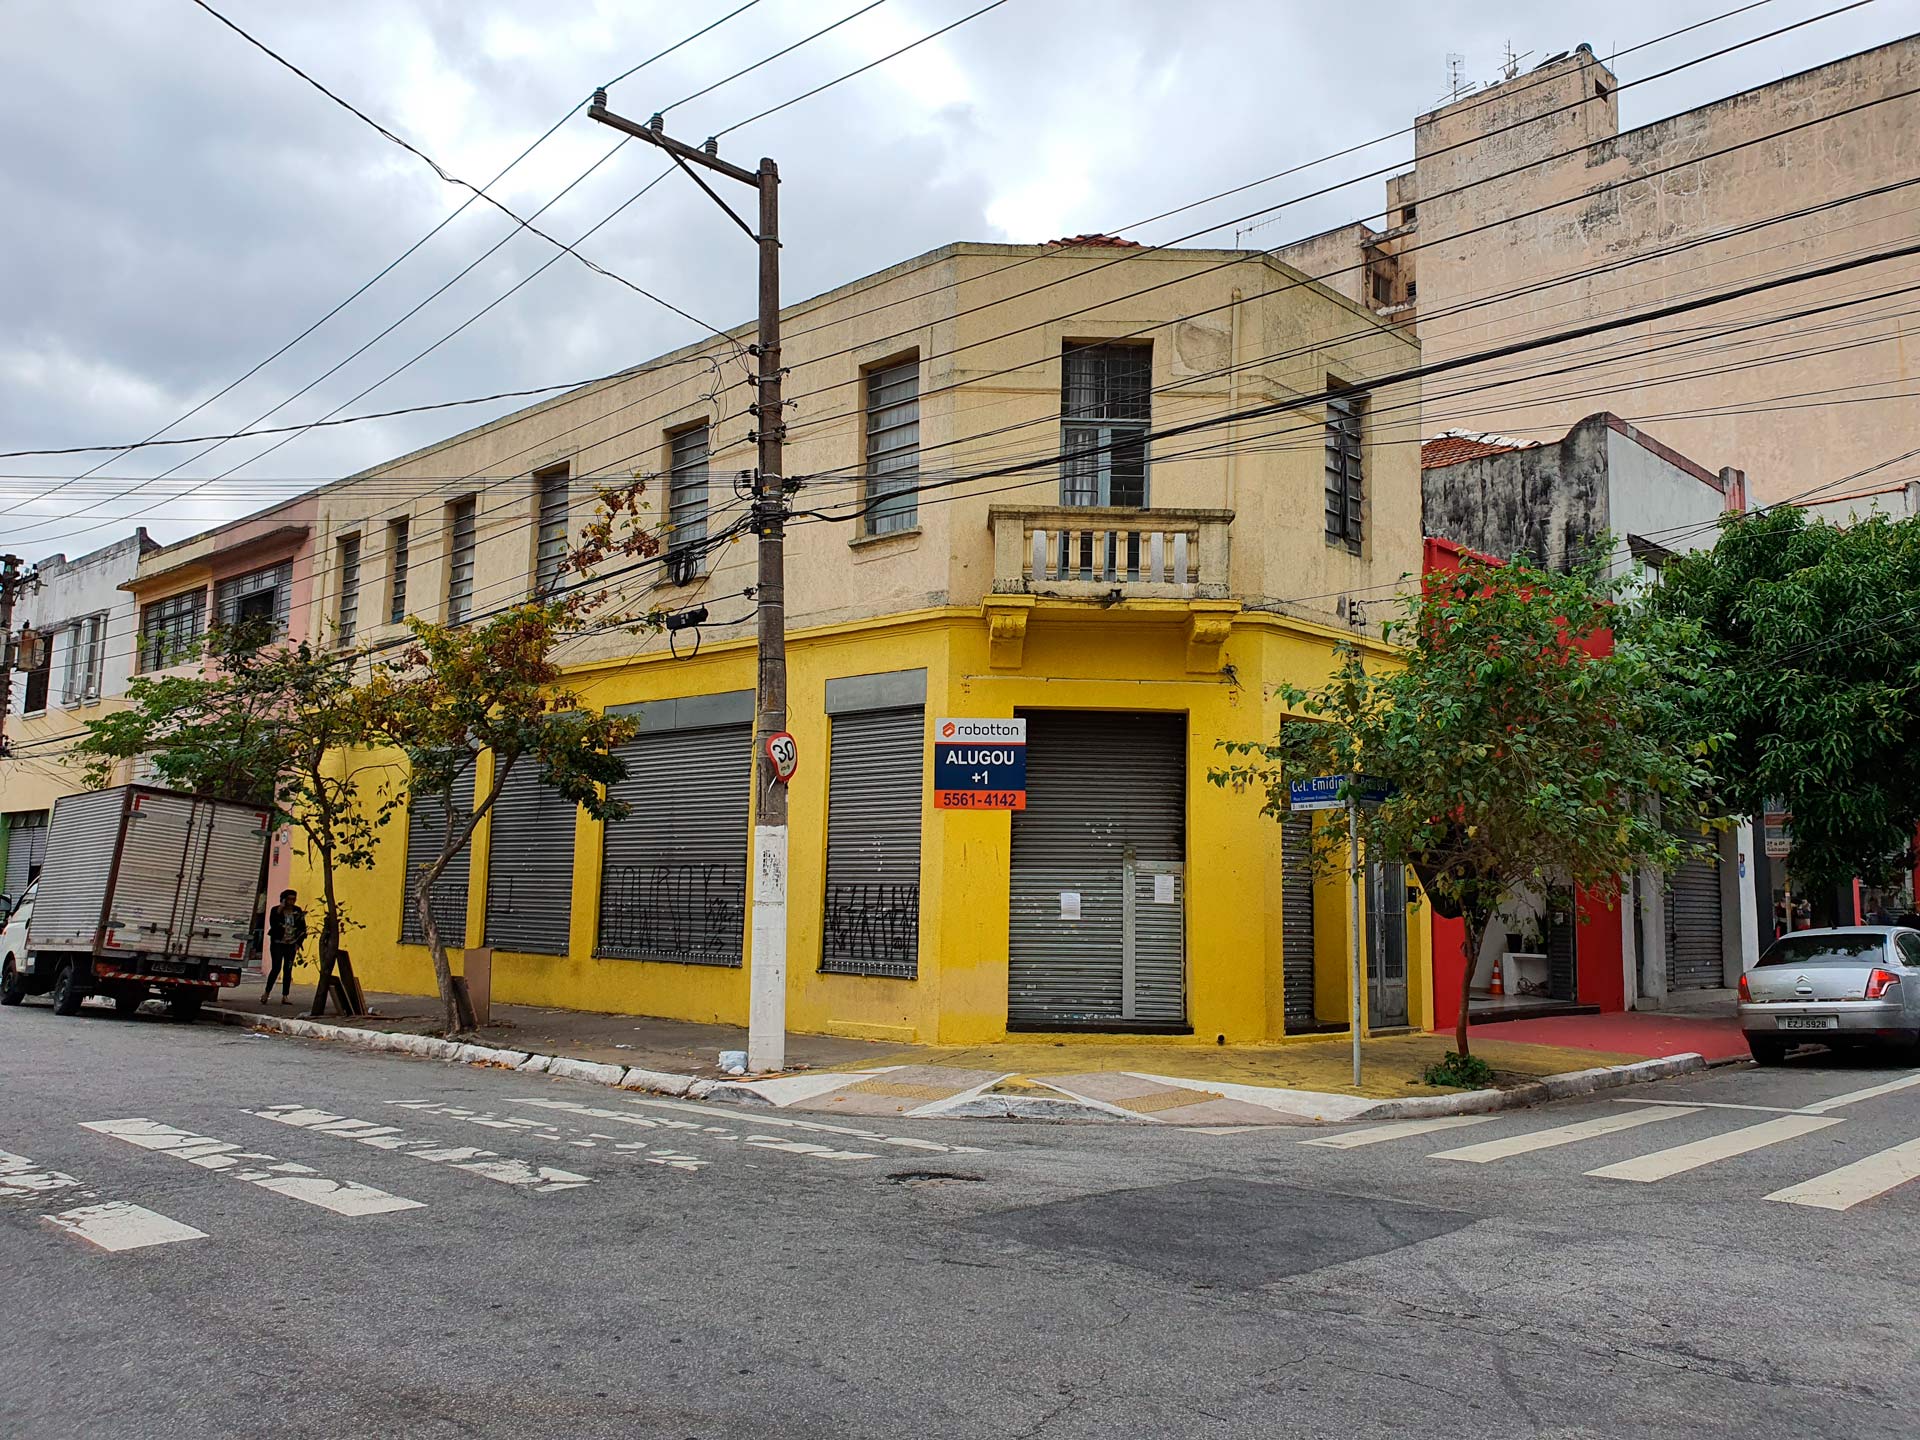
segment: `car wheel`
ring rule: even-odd
[[[1756,1063],[1763,1066],[1779,1065],[1784,1062],[1789,1047],[1786,1042],[1751,1035],[1747,1037],[1751,1055]]]
[[[70,1017],[78,1012],[87,992],[81,977],[79,963],[70,959],[61,965],[54,983],[52,995],[54,1013]]]
[[[26,993],[24,980],[18,974],[13,957],[7,957],[4,961],[0,961],[0,1005],[16,1006],[22,1003]]]
[[[183,993],[169,996],[166,1000],[171,1018],[180,1023],[190,1024],[196,1020],[201,1010],[204,997],[197,993]]]
[[[113,996],[116,1012],[122,1016],[130,1016],[136,1013],[147,998],[144,993],[133,991],[120,991]]]

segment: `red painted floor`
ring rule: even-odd
[[[1473,1038],[1543,1044],[1649,1057],[1698,1052],[1710,1061],[1744,1057],[1749,1050],[1734,1017],[1702,1017],[1616,1012],[1593,1015],[1553,1017],[1486,1024],[1474,1027]]]

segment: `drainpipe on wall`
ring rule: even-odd
[[[1230,292],[1229,329],[1229,386],[1228,413],[1237,413],[1240,407],[1240,377],[1243,295],[1237,287]],[[1238,443],[1238,422],[1229,425],[1226,437],[1225,508],[1234,511],[1237,501]]]

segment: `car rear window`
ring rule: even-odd
[[[1856,934],[1794,935],[1780,938],[1759,958],[1758,965],[1803,965],[1824,962],[1863,962],[1884,959],[1886,937],[1873,933]]]

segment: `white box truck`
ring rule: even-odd
[[[55,804],[40,874],[8,921],[6,954],[0,962],[0,1003],[17,1004],[28,994],[52,994],[54,1011],[71,1016],[89,994],[110,995],[122,1013],[130,1013],[151,995],[161,995],[176,1019],[191,1020],[221,986],[237,985],[256,922],[273,816],[266,808],[137,784],[61,797]]]

